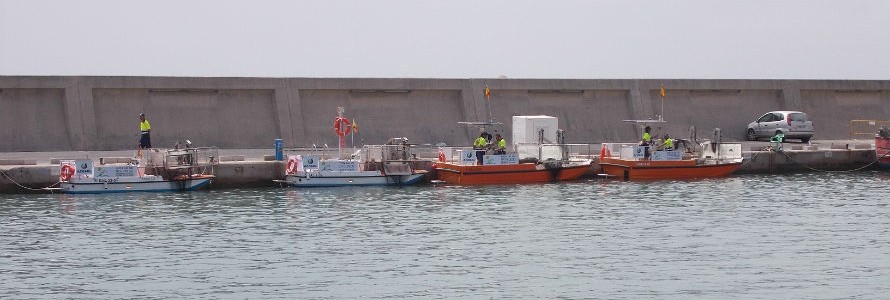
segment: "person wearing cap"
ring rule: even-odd
[[[139,145],[139,149],[144,149],[151,148],[150,133],[151,128],[150,124],[146,118],[144,113],[139,113],[140,125],[140,132],[141,130]]]

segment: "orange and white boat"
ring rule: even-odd
[[[686,149],[663,151],[651,151],[649,155],[645,154],[649,147],[641,146],[634,144],[623,144],[603,143],[599,163],[603,173],[610,177],[615,177],[626,180],[690,179],[695,178],[710,178],[727,176],[742,166],[741,143],[715,143],[705,142],[692,149]],[[617,155],[612,154],[612,149],[617,150]]]
[[[438,180],[451,184],[466,185],[533,183],[540,183],[573,180],[577,179],[587,173],[590,167],[590,161],[582,162],[554,161],[550,162],[522,163],[497,165],[475,165],[471,163],[441,162],[435,165]]]
[[[445,149],[440,149],[440,162],[434,165],[437,180],[451,184],[464,185],[539,183],[573,180],[587,174],[593,160],[584,158],[571,156],[568,150],[572,145],[564,144],[562,131],[557,130],[558,119],[547,116],[513,116],[513,138],[512,153],[496,155],[483,155],[482,165],[477,165],[475,150],[468,148],[446,149],[452,155],[445,155]],[[454,160],[455,152],[459,159]]]

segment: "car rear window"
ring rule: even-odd
[[[808,121],[808,117],[807,114],[803,113],[790,113],[789,116],[791,121],[805,122]]]

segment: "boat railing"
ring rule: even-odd
[[[145,162],[143,166],[140,166],[140,174],[148,174],[159,175],[168,180],[181,175],[191,176],[196,174],[207,175],[212,175],[214,172],[214,166],[219,163],[218,147],[192,147],[181,149],[152,149],[145,157]]]

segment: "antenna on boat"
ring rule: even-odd
[[[495,122],[492,116],[491,107],[491,90],[486,83],[482,85],[484,85],[483,92],[485,100],[485,105],[487,112],[488,117],[487,121],[481,122],[459,122],[457,123],[469,126],[479,126],[482,131],[486,131],[488,126],[499,126],[504,124],[500,122]]]

